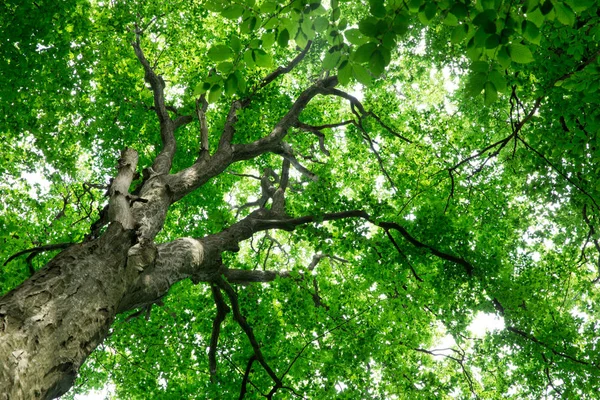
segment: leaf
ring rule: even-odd
[[[217,102],[221,95],[221,86],[218,84],[214,84],[210,89],[210,91],[207,99],[209,103],[213,103]]]
[[[350,82],[352,75],[352,67],[351,67],[349,62],[348,61],[344,61],[340,66],[339,70],[338,71],[338,79],[341,85],[346,85]]]
[[[571,9],[577,13],[584,11],[590,7],[594,5],[594,3],[598,0],[567,0],[566,2],[571,8]]]
[[[506,89],[507,86],[505,77],[497,70],[493,70],[489,73],[488,78],[488,80],[493,83],[498,92],[499,92],[503,93]]]
[[[468,26],[467,24],[463,24],[454,28],[451,35],[451,41],[453,44],[457,44],[463,40],[467,35],[468,31]]]
[[[272,65],[272,59],[270,55],[263,50],[261,49],[255,49],[253,55],[254,53],[254,58],[257,66],[265,68],[270,68]]]
[[[227,45],[219,44],[214,46],[209,49],[207,55],[211,60],[216,62],[221,61],[227,60],[233,58],[233,52]]]
[[[370,13],[375,17],[380,18],[384,18],[386,15],[386,11],[383,0],[369,0],[370,8]]]
[[[531,21],[526,21],[528,20],[524,21],[523,37],[529,41],[530,42],[539,45],[541,40],[541,36],[539,28]]]
[[[218,71],[224,74],[227,74],[232,71],[233,67],[233,63],[228,61],[220,63],[216,67]]]
[[[477,72],[482,72],[487,73],[489,69],[489,63],[486,61],[476,61],[471,63],[470,68],[472,71]]]
[[[277,38],[277,42],[280,47],[284,47],[284,48],[288,46],[289,38],[290,38],[289,33],[290,32],[286,29],[284,29],[280,32],[279,33]]]
[[[466,91],[468,96],[474,97],[480,94],[483,89],[485,84],[487,81],[487,74],[482,72],[477,73],[469,75],[469,80],[466,86]]]
[[[497,91],[495,87],[492,82],[486,82],[484,88],[484,104],[488,106],[492,104],[497,100],[498,96]]]
[[[329,22],[327,19],[327,18],[321,16],[314,19],[314,29],[318,32],[325,30],[329,26]]]
[[[369,86],[371,83],[371,77],[367,69],[361,65],[359,64],[354,64],[352,67],[354,76],[357,80],[357,81],[366,86]]]
[[[336,67],[338,63],[340,60],[341,55],[339,51],[334,51],[332,52],[327,52],[323,60],[323,68],[326,70],[330,70]]]
[[[254,57],[253,50],[249,49],[244,54],[243,58],[248,68],[254,68],[256,65],[255,59]]]
[[[554,5],[554,9],[556,14],[556,18],[564,25],[572,26],[575,22],[575,14],[568,4],[564,3],[556,2]]]
[[[363,34],[369,37],[376,37],[378,33],[378,30],[377,25],[378,21],[376,18],[372,17],[367,17],[365,18],[359,22],[359,31]]]
[[[245,8],[241,5],[237,4],[233,4],[226,7],[221,11],[221,15],[226,18],[234,20],[235,19],[237,19],[243,15]]]
[[[232,74],[228,76],[228,77],[225,81],[224,87],[225,89],[225,94],[229,96],[234,94],[237,90],[238,86],[238,83],[237,78],[235,74]]]
[[[533,56],[530,50],[527,46],[520,44],[512,44],[508,46],[508,53],[513,61],[517,63],[523,64],[533,62],[534,60]]]
[[[238,36],[234,35],[230,38],[229,44],[234,53],[238,53],[241,51],[242,47],[241,41],[240,40]]]
[[[373,52],[369,61],[369,68],[375,76],[380,76],[384,72],[386,64],[384,56],[379,48]]]
[[[369,42],[357,48],[353,55],[353,60],[359,63],[364,63],[369,61],[372,55],[377,48],[377,44],[375,43]]]
[[[352,44],[356,45],[360,45],[366,43],[369,39],[362,34],[359,30],[360,29],[348,29],[348,30],[344,32],[344,35],[348,41]]]
[[[275,32],[267,32],[261,37],[263,47],[268,49],[271,48],[274,43],[276,39],[275,36]]]

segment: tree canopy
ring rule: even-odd
[[[118,399],[165,398],[473,398],[484,399],[595,398],[600,387],[599,323],[600,269],[600,7],[594,0],[437,0],[288,0],[168,0],[85,0],[37,1],[6,0],[0,4],[0,186],[3,200],[0,206],[0,294],[9,296],[54,265],[52,259],[112,236],[111,223],[135,232],[138,254],[127,244],[125,264],[140,263],[126,275],[117,306],[107,312],[110,329],[81,367],[73,387],[64,398],[106,387]],[[497,326],[477,334],[471,324],[484,316],[496,318]],[[0,300],[0,334],[12,323]],[[187,258],[168,257],[174,246],[185,246]],[[84,278],[91,266],[83,262],[76,271]],[[39,397],[63,394],[58,388]]]

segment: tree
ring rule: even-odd
[[[111,384],[117,398],[593,398],[599,388],[598,319],[600,268],[598,159],[600,115],[599,8],[594,0],[501,1],[328,1],[94,1],[76,0],[24,2],[9,0],[0,5],[1,112],[2,270],[0,277],[0,393],[7,399],[55,398],[76,387],[66,396]],[[494,316],[503,326],[475,336],[470,323],[481,315]]]

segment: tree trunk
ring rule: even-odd
[[[131,280],[135,279],[135,275],[126,269],[128,251],[135,239],[133,231],[123,229],[119,223],[112,223],[100,238],[88,243],[73,245],[58,255],[32,277],[0,300],[0,399],[45,399],[57,397],[69,390],[81,365],[92,351],[104,340],[115,317],[118,305]]]

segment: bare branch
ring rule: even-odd
[[[245,318],[241,313],[237,296],[232,286],[220,277],[217,277],[214,283],[224,290],[230,301],[234,318],[246,334],[251,344],[254,351],[254,354],[259,362],[278,387],[282,385],[281,381],[265,360],[259,344],[254,335],[252,327],[247,322]]]
[[[135,32],[136,38],[132,45],[138,59],[144,68],[145,76],[145,81],[150,84],[154,98],[154,109],[159,119],[162,144],[162,149],[155,159],[153,165],[153,170],[160,174],[167,174],[170,170],[172,162],[176,149],[176,143],[174,133],[175,128],[180,126],[189,121],[191,117],[182,117],[177,119],[177,123],[174,123],[169,116],[164,97],[165,82],[161,76],[156,74],[146,58],[142,50],[140,41],[143,31],[136,23]]]
[[[3,264],[4,267],[10,262],[20,256],[25,254],[32,253],[34,256],[42,252],[50,251],[55,250],[64,249],[74,244],[74,243],[70,242],[65,243],[51,244],[36,247],[20,251],[14,254],[7,259]]]
[[[244,398],[247,391],[247,384],[249,380],[249,376],[252,370],[252,366],[255,360],[256,362],[257,358],[257,357],[254,353],[249,359],[243,377],[241,386],[239,399],[241,400]]]
[[[203,93],[196,101],[196,112],[200,127],[200,145],[199,160],[205,159],[209,157],[210,155],[208,137],[208,128],[206,120],[206,113],[208,106],[208,104]]]
[[[300,63],[304,58],[308,52],[312,44],[312,41],[308,41],[305,47],[287,66],[283,67],[279,67],[274,71],[265,77],[254,91],[248,98],[243,101],[243,106],[246,106],[250,101],[252,96],[261,89],[268,85],[280,76],[288,73]]]
[[[217,363],[216,358],[216,353],[221,326],[226,316],[230,311],[230,309],[225,302],[219,288],[214,285],[211,285],[211,289],[217,310],[213,323],[208,355],[209,361],[209,369],[211,380],[211,382],[215,383]]]

